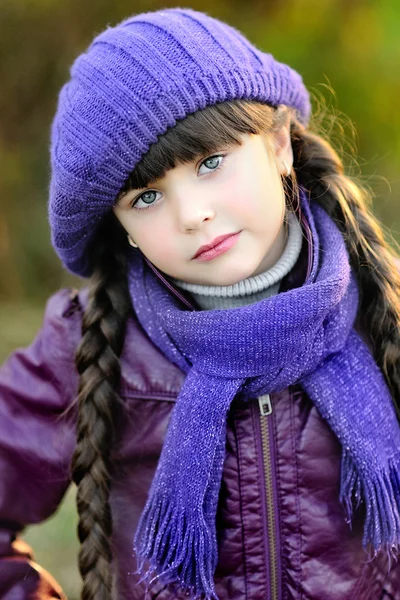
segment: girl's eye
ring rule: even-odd
[[[200,166],[199,173],[203,166],[205,166],[207,170],[205,171],[206,173],[212,171],[216,170],[221,164],[224,157],[223,155],[215,155],[210,157],[209,157],[202,162]]]
[[[151,208],[160,198],[156,195],[161,193],[154,190],[147,190],[141,194],[134,200],[132,204],[132,208],[138,209],[142,209]],[[200,174],[204,174],[205,172],[201,173],[202,166],[206,168],[205,173],[207,173],[214,171],[220,168],[223,161],[225,155],[214,155],[207,158],[201,163],[199,171]]]
[[[132,206],[137,209],[143,209],[147,208],[151,206],[155,203],[158,198],[157,197],[158,192],[152,190],[148,190],[137,197],[135,201],[133,202]]]

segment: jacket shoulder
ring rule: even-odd
[[[184,375],[180,369],[169,361],[152,342],[142,328],[133,311],[127,322],[124,346],[121,356],[121,392],[126,395],[139,396],[174,397],[178,395],[184,379]],[[81,337],[82,317],[88,303],[88,287],[78,290],[64,289],[59,291],[49,298],[46,309],[45,316],[46,327],[59,339],[63,353],[69,346],[69,354],[75,352]]]
[[[81,336],[83,308],[82,301],[85,296],[85,290],[79,291],[75,289],[65,288],[59,290],[49,297],[46,303],[41,331],[43,341],[55,350],[59,348],[61,355],[70,356],[75,350],[79,342]]]
[[[58,291],[47,300],[41,326],[32,342],[29,346],[15,349],[7,358],[0,370],[0,394],[8,399],[8,403],[14,402],[21,403],[23,399],[32,406],[45,406],[50,410],[57,410],[68,405],[72,398],[76,395],[77,381],[74,359],[81,332],[81,316],[76,310],[76,294],[71,290],[63,289]]]

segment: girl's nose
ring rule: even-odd
[[[176,215],[179,229],[182,233],[186,233],[200,229],[204,223],[214,220],[215,212],[211,199],[197,192],[198,193],[186,194],[178,194],[175,201]]]

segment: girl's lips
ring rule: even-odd
[[[206,246],[202,246],[203,250],[200,248],[193,258],[194,259],[202,261],[208,261],[213,259],[222,254],[234,246],[238,239],[241,232],[239,232],[222,236],[217,237],[212,243]]]

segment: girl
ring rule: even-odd
[[[309,95],[297,73],[251,45],[238,31],[204,14],[188,9],[170,9],[136,16],[100,34],[72,66],[71,79],[62,89],[52,131],[49,215],[54,246],[66,269],[90,279],[87,291],[60,291],[48,301],[43,327],[30,348],[14,353],[1,372],[1,490],[2,556],[0,564],[1,598],[63,598],[59,587],[33,560],[17,536],[24,525],[42,520],[56,509],[71,479],[78,485],[80,566],[85,600],[158,598],[347,600],[400,598],[400,570],[395,559],[400,540],[400,432],[395,410],[400,402],[398,272],[379,225],[367,208],[366,194],[345,175],[340,160],[329,145],[306,128],[310,114]]]

